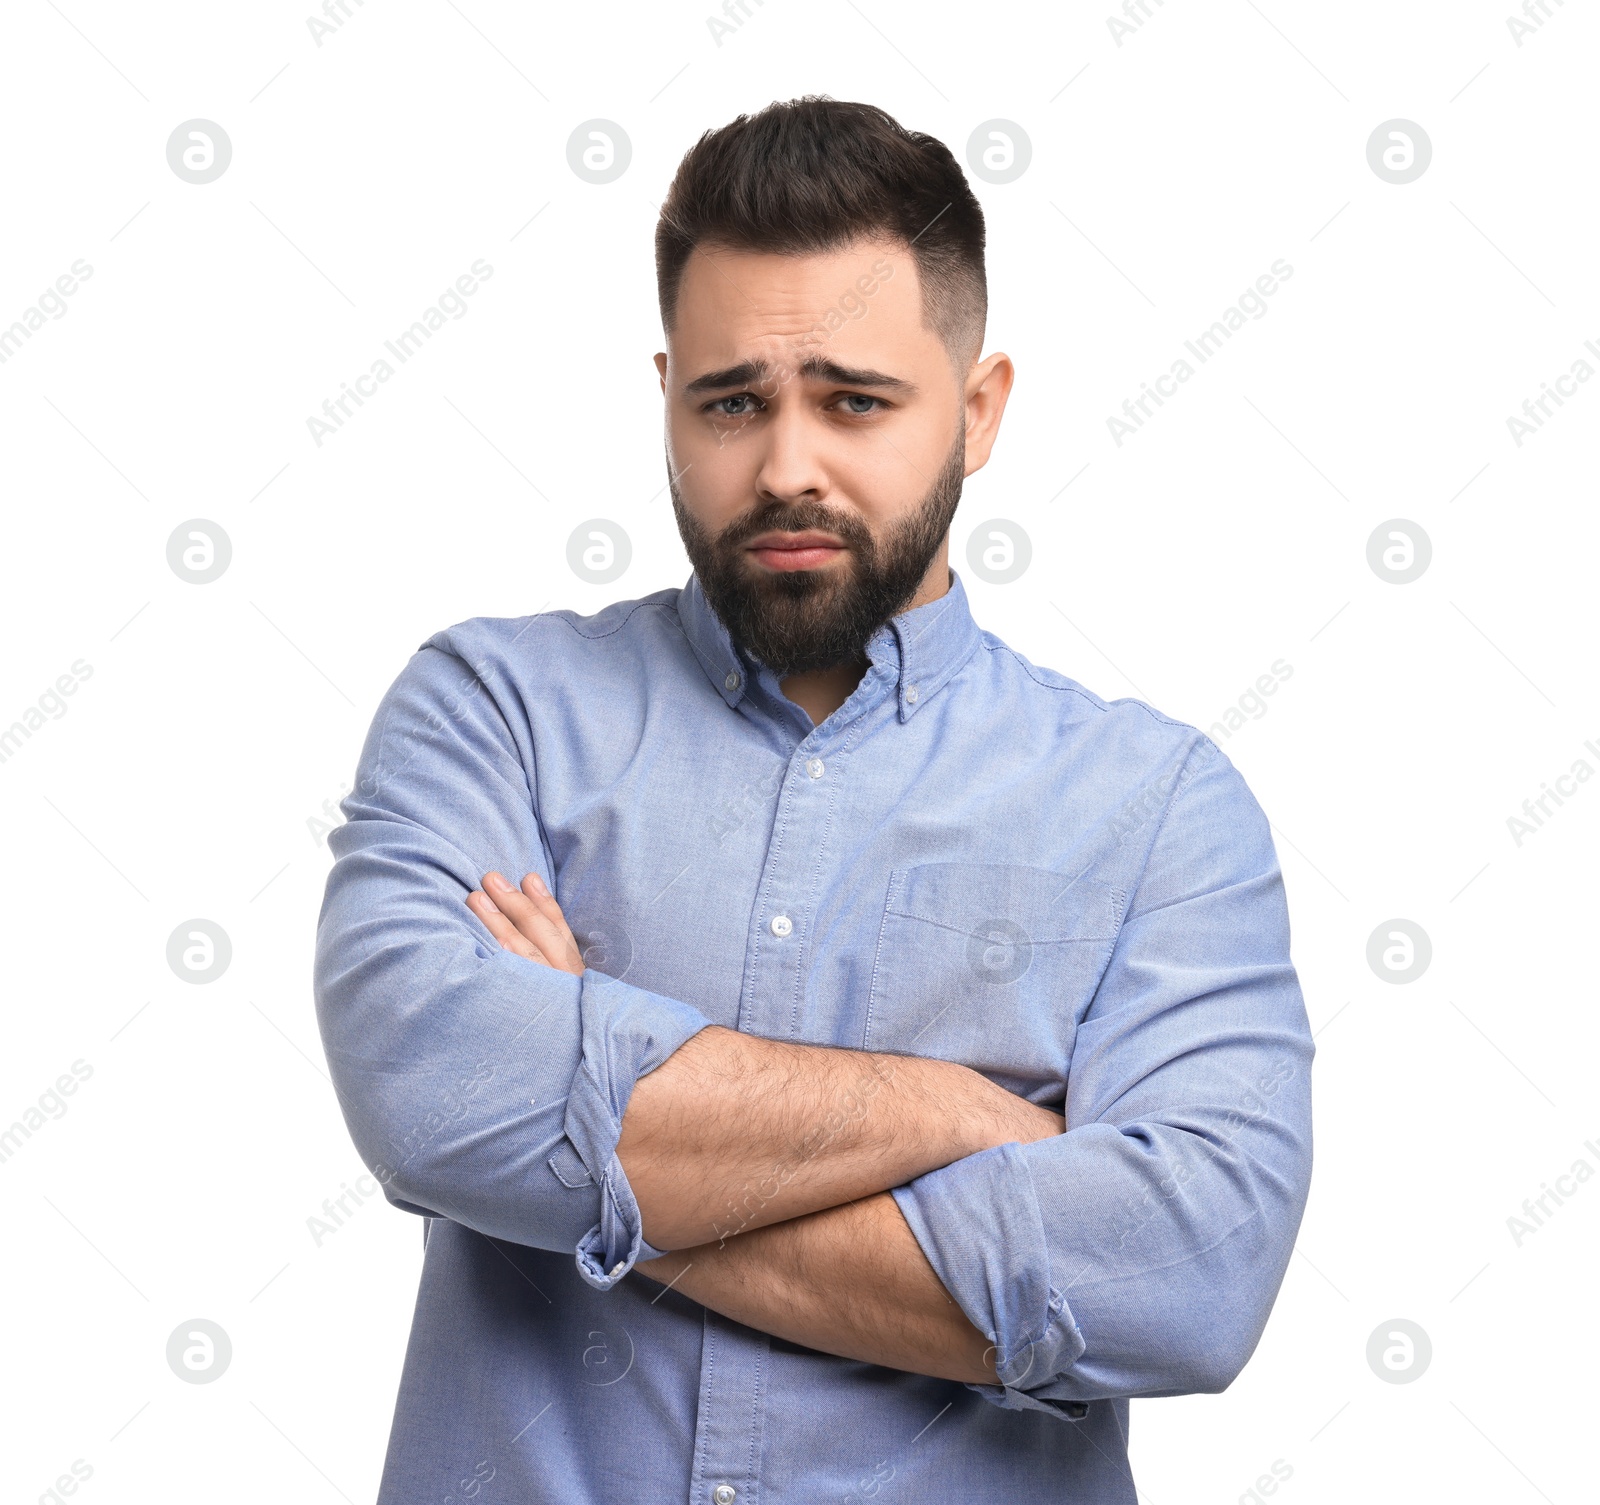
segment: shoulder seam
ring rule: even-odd
[[[1041,687],[1063,693],[1073,694],[1086,701],[1097,710],[1108,712],[1118,705],[1129,705],[1137,708],[1159,723],[1180,730],[1199,730],[1189,724],[1164,715],[1143,701],[1132,697],[1124,697],[1115,702],[1107,702],[1081,686],[1053,684],[1040,678],[1032,664],[1008,644],[997,640],[984,645],[991,653],[1002,651],[1010,655],[1030,678]]]

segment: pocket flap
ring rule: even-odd
[[[957,930],[979,939],[992,935],[997,924],[1020,929],[1021,937],[1034,944],[1112,939],[1120,924],[1126,897],[1121,891],[1092,878],[1021,865],[956,863],[930,863],[894,871],[887,906],[889,912]]]

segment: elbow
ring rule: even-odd
[[[1208,1334],[1209,1341],[1196,1347],[1187,1360],[1188,1382],[1181,1387],[1185,1393],[1217,1394],[1226,1390],[1240,1375],[1254,1351],[1256,1344],[1254,1339],[1242,1343],[1236,1335],[1222,1332]]]
[[[1264,1301],[1257,1290],[1226,1291],[1227,1301],[1202,1312],[1190,1310],[1168,1349],[1169,1386],[1163,1394],[1197,1393],[1216,1394],[1225,1391],[1240,1376],[1258,1346],[1271,1306],[1270,1297]]]

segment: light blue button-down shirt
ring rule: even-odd
[[[433,635],[412,657],[380,704],[338,829],[317,939],[314,989],[332,1076],[355,1144],[395,1205],[425,1216],[425,1263],[381,1492],[381,1505],[901,1502],[1062,1501],[1131,1505],[1127,1398],[1223,1389],[1253,1353],[1285,1271],[1308,1191],[1312,1041],[1290,953],[1284,890],[1267,822],[1236,768],[1204,735],[1131,699],[1109,703],[975,626],[959,576],[946,594],[879,629],[856,692],[818,727],[766,669],[735,648],[695,581],[595,613],[473,619]],[[709,1022],[770,1038],[953,1059],[1066,1116],[1065,1134],[976,1153],[893,1191],[931,1265],[969,1318],[996,1343],[999,1385],[967,1385],[822,1354],[721,1317],[630,1268],[653,1254],[614,1146],[633,1083]],[[586,951],[581,978],[503,951],[463,901],[488,869],[543,875]]]

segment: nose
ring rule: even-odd
[[[759,442],[765,446],[754,482],[761,499],[788,502],[825,499],[830,489],[819,433],[801,404],[780,402],[775,404],[769,421],[763,426]]]

